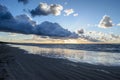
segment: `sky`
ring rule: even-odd
[[[111,34],[119,36],[120,34],[120,19],[119,17],[120,13],[119,6],[120,8],[119,2],[120,4],[120,0],[0,0],[0,4],[3,6],[3,5],[7,8],[9,12],[15,19],[15,21],[20,22],[18,23],[22,25],[23,21],[21,18],[25,17],[26,14],[28,16],[30,20],[24,22],[29,22],[33,27],[33,22],[37,22],[34,24],[38,24],[35,26],[39,27],[37,29],[41,30],[42,29],[42,31],[34,31],[36,32],[31,31],[27,32],[23,31],[18,31],[12,30],[14,31],[7,30],[7,32],[13,32],[29,34],[33,34],[49,36],[62,36],[64,35],[65,37],[67,36],[74,35],[76,34],[72,32],[78,32],[76,31],[83,29],[87,35],[89,31],[90,32],[94,32],[96,34],[102,33],[103,34]],[[57,29],[52,32],[48,32],[48,28],[49,26],[44,29],[44,27],[42,26],[51,25],[50,24],[55,27],[52,28],[58,27]],[[8,37],[9,34],[3,33],[1,33],[0,36],[6,35]],[[2,32],[6,31],[6,29],[1,29],[0,31]],[[19,16],[17,15],[22,15],[21,14],[25,16]],[[51,22],[49,23],[45,22],[46,21]],[[61,28],[59,30],[59,27],[63,27]],[[53,23],[57,23],[57,25],[56,24]],[[6,23],[8,23],[7,21]],[[44,21],[45,23],[43,23]],[[28,27],[27,29],[29,29]],[[51,30],[49,29],[51,31],[53,30]],[[61,33],[65,33],[63,34]],[[25,2],[26,1],[28,2]],[[19,17],[16,17],[17,16]],[[60,35],[57,35],[58,34]]]

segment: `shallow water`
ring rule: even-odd
[[[108,66],[120,66],[120,45],[110,45],[112,44],[100,45],[95,44],[93,45],[68,45],[70,44],[64,45],[56,45],[58,44],[54,45],[50,44],[49,46],[49,44],[43,45],[44,44],[34,45],[30,44],[28,45],[12,45],[10,46],[17,47],[18,47],[27,51],[31,54],[36,54],[48,57],[55,58],[61,58],[70,60],[76,62],[80,62],[93,64],[98,65],[98,64]]]

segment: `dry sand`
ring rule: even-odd
[[[73,62],[63,59],[58,59],[43,57],[38,55],[30,54],[23,50],[18,48],[12,47],[9,46],[3,43],[1,43],[0,46],[0,80],[120,80],[120,66],[108,66],[94,65],[83,63],[77,63]]]

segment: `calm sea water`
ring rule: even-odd
[[[93,64],[97,65],[100,64],[98,65],[114,66],[120,66],[120,44],[23,44],[19,45],[12,45],[10,46],[18,47],[27,51],[31,54],[35,54],[47,57],[55,58],[59,58],[66,59],[76,62],[80,62]]]

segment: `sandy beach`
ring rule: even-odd
[[[20,49],[16,47],[11,47],[7,45],[4,43],[0,43],[0,80],[120,80],[120,66],[109,66],[95,65],[84,63],[77,63],[69,61],[65,59],[61,59],[49,58],[38,55],[33,54],[29,53],[24,50]]]

